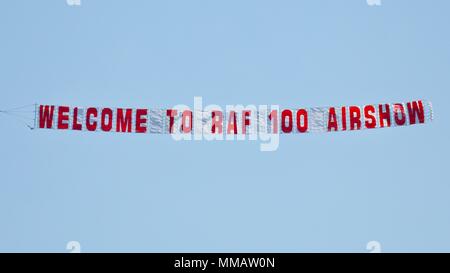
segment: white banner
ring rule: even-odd
[[[274,134],[289,134],[323,132],[352,131],[357,130],[394,127],[428,123],[433,119],[431,103],[423,100],[402,103],[382,104],[373,104],[361,106],[320,107],[289,109],[282,109],[277,106],[244,106],[229,107],[224,111],[219,107],[209,107],[191,110],[186,106],[167,109],[92,107],[77,107],[50,105],[36,105],[35,128],[80,131],[128,133],[169,134],[196,134],[249,135],[261,133]]]

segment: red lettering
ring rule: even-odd
[[[53,124],[53,120],[54,110],[55,106],[44,105],[40,105],[39,114],[39,128],[45,128],[49,129],[52,128]]]
[[[297,128],[300,133],[304,133],[307,132],[308,128],[308,114],[306,110],[307,109],[300,109],[297,111],[296,118],[296,122]],[[301,119],[303,119],[303,123],[301,123]]]
[[[342,116],[341,114],[342,122],[342,131],[346,131],[347,127],[346,112],[346,107],[342,107],[341,110]]]
[[[98,112],[96,108],[89,108],[87,109],[86,120],[86,127],[88,130],[89,131],[95,131],[97,127],[97,121],[95,121],[91,123],[91,116],[94,116],[92,117],[97,118]]]
[[[82,124],[80,123],[78,123],[78,107],[75,107],[74,109],[73,116],[73,120],[72,129],[75,130],[82,130]]]
[[[106,132],[109,132],[112,128],[112,126],[113,112],[111,108],[104,108],[102,109],[101,118],[101,129]]]
[[[118,132],[126,132],[130,133],[132,128],[132,109],[126,109],[125,112],[125,116],[124,113],[124,109],[120,108],[118,108],[117,111],[116,130]]]
[[[424,109],[422,101],[414,101],[410,103],[407,103],[407,105],[409,116],[409,120],[411,125],[414,124],[416,124],[416,115],[419,120],[419,123],[423,123],[425,122]]]
[[[190,133],[192,129],[192,111],[188,110],[184,110],[182,114],[182,122],[181,129],[183,132],[184,133]],[[189,122],[186,122],[187,121]]]
[[[69,125],[68,127],[69,116],[68,115],[69,111],[69,107],[65,106],[59,106],[58,109],[58,121],[57,128],[60,129],[68,129]]]
[[[222,134],[222,133],[223,115],[221,111],[212,111],[212,133],[215,134],[217,129],[218,134]]]
[[[246,130],[247,126],[251,125],[250,124],[250,119],[248,119],[249,116],[250,118],[251,112],[250,110],[244,110],[242,113],[242,134],[246,134]]]
[[[286,109],[282,111],[281,118],[281,126],[282,130],[284,133],[288,133],[292,132],[293,124],[293,115],[291,110],[287,109]],[[286,126],[286,121],[288,121],[288,123]]]
[[[389,104],[385,104],[386,111],[383,111],[383,106],[381,103],[379,106],[379,118],[380,126],[381,128],[385,127],[384,121],[386,120],[387,127],[390,127],[391,125],[390,113],[390,109]]]
[[[138,133],[146,133],[147,129],[146,123],[147,125],[147,120],[148,110],[146,109],[137,109],[136,112],[136,119],[135,132]]]
[[[169,133],[173,134],[174,119],[177,114],[177,110],[168,109],[166,114],[169,118]]]
[[[272,110],[269,115],[268,117],[272,124],[272,132],[273,134],[277,134],[278,132],[278,111],[276,110]]]
[[[362,122],[361,121],[361,112],[359,107],[357,106],[351,106],[349,107],[350,123],[350,130],[360,130]]]
[[[405,109],[403,105],[404,104],[398,103],[393,105],[394,118],[395,122],[398,126],[402,126],[405,125],[406,121],[406,118]]]
[[[335,131],[339,130],[338,129],[338,125],[336,113],[334,106],[329,109],[328,126],[328,131],[332,131],[332,128]]]
[[[372,105],[366,105],[364,108],[365,126],[366,128],[371,129],[375,128],[376,126],[375,107]]]
[[[229,116],[228,124],[227,129],[227,134],[231,134],[231,131],[233,131],[235,135],[236,134],[238,133],[237,131],[237,127],[236,112],[234,111],[230,111]]]

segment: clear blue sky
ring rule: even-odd
[[[449,138],[450,2],[446,0],[383,0],[380,7],[369,7],[364,0],[291,0],[163,1],[83,0],[80,7],[69,7],[64,0],[42,1],[3,1],[0,11],[0,109],[33,103],[164,108],[179,104],[192,105],[194,96],[203,96],[204,104],[278,104],[282,107],[298,107],[395,102],[423,98],[432,100],[435,112],[435,121],[429,125],[332,134],[282,135],[278,152],[261,153],[257,142],[177,142],[167,135],[150,135],[31,131],[15,120],[0,115],[0,251],[65,251],[67,241],[80,241],[83,252],[112,251],[202,251],[281,251],[298,252],[309,251],[366,252],[367,241],[380,241],[384,252],[411,251],[450,251],[450,213]]]

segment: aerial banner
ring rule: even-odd
[[[283,109],[276,105],[245,106],[227,106],[225,111],[218,106],[198,107],[198,104],[192,109],[184,105],[166,109],[142,108],[90,107],[78,107],[58,105],[37,104],[35,109],[34,128],[39,129],[70,130],[75,131],[156,134],[171,134],[248,135],[264,133],[269,134],[292,134],[353,131],[368,129],[395,127],[429,123],[433,118],[432,106],[430,102],[421,100],[407,102],[386,104],[372,104],[360,106],[355,105],[334,107],[288,108]]]

